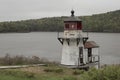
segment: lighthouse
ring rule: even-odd
[[[82,27],[82,20],[77,17],[74,15],[75,11],[73,9],[71,12],[71,16],[65,19],[64,22],[64,31],[62,36],[59,36],[58,34],[58,39],[62,45],[62,49],[61,64],[66,66],[79,67],[86,67],[95,66],[97,65],[98,67],[99,59],[98,51],[99,46],[93,41],[88,41],[88,35],[87,37],[83,36]]]

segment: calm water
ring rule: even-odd
[[[61,54],[62,46],[58,40],[57,39],[57,33],[53,32],[33,32],[31,33],[4,33],[0,34],[0,56],[4,56],[7,52],[8,53],[11,55],[16,55],[33,56],[33,55],[38,56],[43,58],[47,58],[49,60],[60,61],[61,57]],[[101,58],[101,64],[120,64],[120,33],[89,33],[89,40],[93,40],[97,42],[100,46],[99,51]]]

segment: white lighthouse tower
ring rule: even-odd
[[[64,20],[64,32],[63,36],[59,36],[58,39],[61,43],[63,47],[62,48],[62,53],[61,64],[67,66],[77,66],[75,67],[79,66],[84,67],[82,66],[86,67],[85,66],[87,67],[88,66],[89,68],[90,64],[95,64],[99,61],[98,52],[98,48],[99,46],[93,41],[87,41],[88,39],[88,37],[84,37],[82,33],[82,23],[81,19],[78,18],[74,16],[74,12],[72,9],[71,14],[71,16]]]

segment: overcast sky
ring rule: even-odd
[[[75,11],[75,15],[77,16],[86,15],[90,15],[94,14],[103,13],[110,11],[119,10],[120,8],[120,0],[0,0],[0,21],[20,20],[33,19],[38,19],[43,17],[47,17],[64,16],[69,16],[70,14],[71,9],[74,9]]]

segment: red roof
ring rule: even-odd
[[[92,41],[87,41],[84,46],[86,48],[98,48],[99,46],[99,45],[95,43],[97,42]]]

